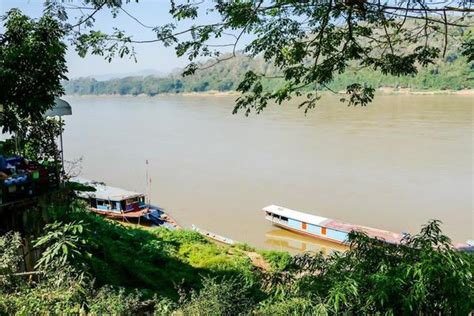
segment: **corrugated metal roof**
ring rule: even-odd
[[[317,225],[321,225],[324,222],[328,220],[328,218],[318,216],[304,213],[279,206],[275,205],[270,205],[262,209],[266,211],[282,216],[290,218],[311,224]]]
[[[84,185],[90,186],[95,188],[97,190],[94,192],[86,192],[80,191],[76,192],[79,197],[86,198],[93,198],[105,200],[116,201],[121,201],[125,199],[134,198],[134,197],[143,196],[143,194],[141,193],[126,190],[119,188],[108,186],[101,182],[86,179],[77,177],[71,179],[71,181],[80,183]]]

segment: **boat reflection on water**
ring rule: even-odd
[[[294,254],[305,252],[310,252],[317,253],[322,252],[325,256],[337,251],[344,251],[348,249],[348,247],[344,245],[324,240],[309,237],[294,233],[282,229],[274,228],[266,233],[266,239],[265,243],[272,248],[283,251],[287,251]]]

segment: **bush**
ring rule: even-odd
[[[115,315],[126,314],[130,314],[137,310],[141,307],[140,303],[142,299],[142,295],[137,292],[127,294],[124,288],[116,288],[109,286],[105,286],[100,288],[88,304],[89,312],[93,314]]]
[[[154,308],[154,315],[157,316],[165,316],[172,315],[174,312],[178,307],[178,305],[170,299],[162,297],[155,297],[154,299],[155,303]]]
[[[198,292],[193,291],[189,300],[185,302],[179,310],[186,315],[236,315],[243,314],[250,311],[254,303],[251,287],[243,278],[233,278],[218,280],[214,278],[204,278],[203,283],[203,288]]]
[[[14,292],[6,294],[0,295],[0,314],[5,314],[12,315],[16,314],[25,315],[72,314],[78,314],[82,311],[85,300],[81,286],[71,287],[58,287],[52,286],[48,282],[36,284],[25,284]]]
[[[260,316],[269,315],[281,316],[294,315],[308,316],[311,315],[327,315],[328,313],[324,305],[323,304],[315,305],[310,299],[306,298],[289,297],[284,299],[278,300],[271,299],[271,300],[262,302],[256,309],[254,312],[255,315],[262,315]]]
[[[5,235],[0,237],[0,293],[10,291],[18,283],[19,279],[13,274],[19,270],[20,265],[22,258],[20,253],[22,245],[20,235],[17,233],[10,232]]]
[[[283,271],[288,268],[292,261],[292,257],[288,252],[274,251],[261,251],[259,252],[262,256],[270,265],[274,271]]]

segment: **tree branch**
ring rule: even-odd
[[[82,20],[76,24],[68,27],[68,29],[72,29],[81,25],[91,19],[92,19],[95,14],[101,10],[106,3],[105,1],[101,4],[86,18]]]

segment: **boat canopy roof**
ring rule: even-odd
[[[268,212],[289,218],[311,224],[322,226],[343,232],[360,231],[366,233],[369,237],[381,239],[394,244],[400,243],[404,235],[401,234],[379,229],[358,225],[351,224],[332,219],[327,218],[304,213],[285,208],[280,206],[270,205],[262,209],[267,212]]]
[[[86,198],[92,198],[104,200],[115,201],[120,201],[133,198],[144,196],[144,194],[136,192],[125,190],[120,188],[112,187],[100,182],[77,177],[71,179],[71,181],[80,183],[84,185],[94,187],[97,191],[77,191],[76,193],[79,197]]]
[[[263,208],[264,211],[272,213],[278,215],[301,221],[310,224],[321,225],[328,220],[328,218],[309,214],[293,210],[283,207],[275,205],[270,205]]]

